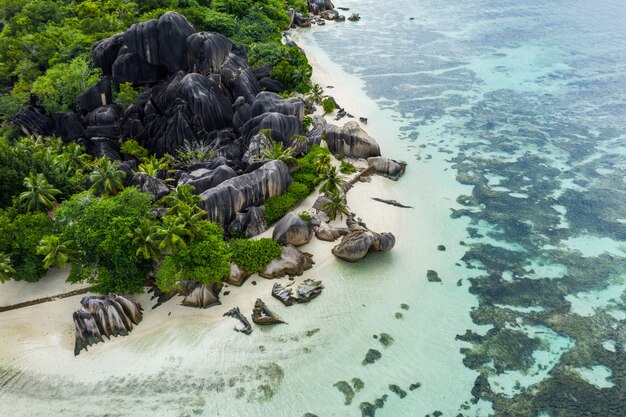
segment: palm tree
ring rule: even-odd
[[[48,235],[41,240],[37,248],[37,254],[41,255],[45,255],[43,266],[46,269],[54,266],[60,269],[65,268],[66,264],[74,259],[75,259],[76,252],[72,247],[74,241],[65,241],[64,243],[58,235]]]
[[[328,194],[336,192],[338,193],[347,191],[350,185],[345,181],[343,176],[338,172],[336,167],[330,167],[320,175],[320,179],[325,182],[321,185],[320,191]]]
[[[187,246],[183,236],[189,235],[186,229],[173,218],[168,221],[164,221],[164,224],[157,229],[157,235],[160,241],[159,245],[159,249],[163,250],[166,255],[172,254],[176,252],[180,249],[184,249]]]
[[[12,268],[10,256],[0,252],[0,283],[11,279],[11,274],[17,272]]]
[[[115,195],[123,189],[123,180],[127,173],[116,168],[118,164],[111,162],[106,156],[95,160],[95,167],[89,177],[92,183],[91,189],[98,195]]]
[[[329,154],[327,153],[319,153],[314,159],[313,163],[316,170],[319,174],[321,174],[331,168],[331,158]]]
[[[60,171],[70,175],[75,172],[83,169],[88,165],[91,160],[91,156],[85,152],[85,149],[81,146],[75,143],[69,143],[56,160],[56,164],[55,165]]]
[[[55,195],[62,194],[59,190],[54,188],[47,180],[43,174],[36,174],[32,173],[24,179],[24,185],[27,189],[27,191],[22,192],[19,197],[19,201],[26,206],[27,211],[36,211],[49,210],[55,207],[56,200]]]
[[[314,84],[308,97],[309,100],[318,105],[322,103],[323,97],[324,92],[322,88],[319,84]]]
[[[350,212],[346,204],[346,199],[344,194],[338,191],[332,191],[334,192],[327,193],[326,196],[331,201],[328,201],[322,205],[322,209],[324,210],[331,220],[335,220],[338,214],[342,220],[343,213],[344,214],[349,217]]]
[[[200,196],[193,193],[194,187],[189,184],[176,187],[178,188],[167,196],[163,200],[169,207],[167,213],[168,215],[177,214],[182,206],[187,206],[191,207],[195,210],[201,210],[198,204],[201,200]]]
[[[158,158],[154,154],[146,158],[142,158],[142,162],[138,168],[140,172],[144,172],[151,176],[155,176],[159,170],[163,170],[169,168],[169,163],[166,158]]]
[[[287,165],[295,163],[295,158],[293,156],[294,151],[295,153],[295,148],[291,147],[285,148],[283,143],[279,141],[274,141],[272,147],[268,149],[263,149],[262,154],[262,159],[275,160],[279,160],[287,164]]]
[[[186,204],[179,205],[176,217],[175,222],[184,228],[191,240],[195,240],[200,239],[206,236],[206,229],[202,227],[202,225],[206,219],[206,212],[195,205],[195,208]]]
[[[133,245],[137,247],[136,256],[141,256],[145,259],[152,259],[153,261],[157,261],[161,258],[161,254],[159,250],[159,228],[151,220],[143,219],[131,235]]]

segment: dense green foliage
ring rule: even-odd
[[[352,164],[348,162],[342,160],[339,170],[342,174],[349,175],[354,173],[357,172],[357,168]]]
[[[322,105],[324,113],[332,113],[335,109],[336,107],[334,102],[330,99],[325,99],[322,101]]]
[[[286,29],[290,21],[286,8],[291,6],[303,12],[307,9],[305,0],[82,0],[0,0],[0,21],[4,26],[0,36],[0,89],[10,88],[10,94],[0,94],[0,117],[4,122],[27,104],[29,93],[34,92],[39,96],[48,111],[53,112],[71,109],[78,94],[86,87],[94,83],[100,73],[91,66],[91,47],[98,41],[125,30],[134,23],[158,17],[169,11],[175,11],[185,16],[198,30],[219,32],[246,46],[255,65],[272,65],[277,67],[274,74],[289,90],[309,91],[310,68],[304,55],[296,48],[281,45],[281,31]],[[127,106],[138,93],[130,85],[117,86],[117,102]]]
[[[32,282],[39,280],[45,273],[42,262],[44,258],[37,253],[37,248],[42,238],[52,232],[52,223],[46,214],[38,212],[34,213],[20,214],[15,208],[0,212],[0,252],[10,259],[10,265],[15,272],[10,274],[14,279]]]
[[[82,172],[89,161],[89,157],[84,153],[84,149],[74,144],[63,145],[59,139],[35,140],[31,138],[24,138],[12,146],[6,139],[0,139],[0,207],[5,207],[11,204],[14,197],[27,190],[24,181],[31,173],[42,174],[49,183],[56,189],[60,190],[61,194],[55,197],[62,199],[81,189],[84,178]]]
[[[183,248],[165,257],[157,274],[156,285],[163,291],[168,291],[174,288],[178,280],[190,280],[205,284],[217,282],[229,275],[231,253],[227,243],[223,239],[223,231],[213,223],[204,220],[202,227],[205,231],[202,238],[192,241]]]
[[[143,220],[150,219],[151,200],[149,195],[131,187],[126,189],[114,197],[98,197],[89,192],[80,193],[63,203],[56,213],[56,224],[63,242],[72,242],[77,253],[77,260],[72,263],[69,282],[89,282],[94,284],[94,291],[128,293],[140,292],[150,269],[150,263],[142,257],[136,256],[137,247],[132,238],[133,232]]]
[[[292,176],[294,181],[284,194],[267,199],[264,204],[265,206],[264,216],[267,223],[272,224],[281,218],[293,207],[309,195],[319,183],[320,179],[317,173],[316,160],[322,155],[329,155],[329,149],[314,145],[309,152],[303,157],[295,160],[299,168]]]
[[[232,261],[245,271],[252,273],[259,273],[274,259],[280,258],[282,251],[282,246],[277,242],[272,239],[264,238],[258,240],[238,239],[230,240],[229,245],[232,252]]]

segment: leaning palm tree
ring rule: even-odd
[[[11,279],[11,275],[17,272],[12,268],[10,256],[0,252],[0,283]]]
[[[157,235],[160,241],[159,245],[159,249],[163,250],[167,256],[176,252],[187,247],[184,237],[188,235],[187,230],[180,224],[173,219],[170,221],[165,221],[164,224],[157,229]]]
[[[114,163],[105,157],[95,160],[95,167],[89,176],[92,183],[91,189],[98,195],[115,195],[124,189],[123,180],[127,174],[123,171],[117,169],[118,163]]]
[[[82,170],[91,162],[91,156],[87,153],[83,147],[75,143],[69,143],[65,148],[61,154],[58,157],[56,161],[55,168],[57,168],[61,171],[69,175],[77,171]]]
[[[61,237],[57,235],[49,235],[42,238],[42,239],[37,247],[37,254],[45,256],[43,262],[43,267],[47,269],[53,266],[61,269],[65,268],[66,264],[75,259],[76,252],[72,247],[74,242],[70,241],[62,241]]]
[[[145,259],[151,259],[156,262],[161,258],[161,254],[159,250],[159,227],[153,222],[144,218],[131,234],[133,246],[137,247],[136,256],[141,256]]]
[[[346,202],[345,194],[341,192],[337,191],[330,192],[332,193],[327,193],[326,196],[329,200],[322,205],[322,209],[324,210],[331,220],[335,220],[338,214],[342,220],[343,215],[349,216],[350,212]]]
[[[328,194],[336,192],[338,193],[347,191],[350,185],[344,180],[344,176],[339,173],[336,167],[331,166],[319,176],[323,183],[319,190],[322,192]]]
[[[54,188],[47,180],[43,174],[36,174],[32,173],[24,179],[24,185],[27,189],[27,191],[22,192],[19,197],[19,201],[26,207],[27,211],[40,211],[49,210],[55,207],[56,200],[55,195],[62,194],[59,190]]]
[[[314,158],[313,163],[316,170],[319,174],[321,174],[331,168],[331,158],[329,154],[327,153],[320,153]]]
[[[322,103],[324,93],[322,87],[318,84],[314,84],[308,97],[309,100],[314,103],[318,105]]]

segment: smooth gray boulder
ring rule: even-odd
[[[331,250],[333,254],[343,260],[350,262],[355,262],[366,256],[369,251],[389,251],[395,246],[395,237],[390,233],[376,233],[357,223],[352,217],[347,220],[349,230],[348,234],[344,237],[340,243]]]
[[[245,282],[252,274],[242,269],[236,264],[231,262],[231,270],[229,275],[225,281],[229,284],[239,287],[241,287]]]
[[[255,117],[265,113],[275,112],[290,116],[295,116],[301,121],[304,116],[304,102],[299,98],[292,98],[286,99],[277,94],[270,92],[260,92],[255,98],[251,110],[251,116]]]
[[[380,148],[376,141],[371,137],[361,128],[357,122],[351,121],[340,127],[333,125],[328,125],[325,130],[326,140],[330,151],[334,154],[342,154],[349,157],[356,158],[362,158],[366,159],[370,157],[380,156]]]
[[[349,230],[346,228],[336,228],[331,226],[326,223],[321,223],[320,225],[314,228],[315,235],[317,239],[330,242],[334,241],[340,237],[348,234]]]
[[[186,294],[181,304],[185,306],[200,308],[207,308],[216,305],[220,305],[219,296],[221,289],[221,284],[217,283],[206,285],[195,282],[186,283]]]
[[[288,166],[281,161],[275,160],[265,164],[253,172],[230,179],[202,193],[200,207],[207,212],[208,219],[222,226],[230,222],[237,213],[249,207],[262,205],[267,198],[282,194],[287,190],[292,181]]]
[[[291,276],[300,275],[306,270],[310,269],[314,263],[311,254],[301,252],[292,245],[287,245],[284,248],[280,259],[272,260],[259,275],[268,279],[279,278],[287,275]]]
[[[299,215],[290,212],[285,215],[274,227],[272,238],[283,245],[301,246],[310,242],[313,235],[313,229],[312,224],[301,219]]]
[[[222,165],[212,170],[204,169],[194,171],[189,173],[190,181],[182,181],[183,184],[189,184],[193,186],[195,194],[200,194],[210,189],[215,187],[224,182],[237,176],[236,172],[230,167],[226,165]],[[195,178],[191,175],[194,174]]]
[[[302,126],[301,122],[296,116],[283,114],[278,112],[268,112],[252,118],[243,125],[240,130],[242,137],[248,139],[257,134],[264,129],[269,129],[272,140],[276,141],[280,141],[289,146],[290,140],[293,136],[302,134]]]
[[[367,159],[368,165],[376,170],[377,174],[384,176],[393,180],[397,180],[404,174],[406,167],[406,162],[398,161],[380,156],[376,157],[371,157]]]
[[[113,294],[102,296],[86,296],[81,299],[81,309],[74,312],[73,317],[76,335],[74,354],[78,355],[82,349],[86,350],[91,345],[104,341],[103,336],[108,338],[116,336],[126,336],[133,329],[133,325],[137,325],[142,319],[142,307],[137,303],[127,298]]]
[[[237,213],[235,217],[228,225],[226,229],[231,237],[242,236],[249,238],[258,235],[268,229],[264,214],[264,206],[257,207],[253,206],[241,212]]]
[[[208,75],[212,73],[218,73],[235,45],[230,39],[218,33],[210,32],[199,32],[188,36],[186,40],[187,54],[187,59],[189,66],[189,70],[204,75]]]
[[[155,202],[159,200],[165,196],[169,194],[170,190],[164,182],[156,178],[151,176],[144,172],[137,172],[133,177],[130,183],[131,186],[138,186],[140,190],[147,193],[151,195],[152,201]]]

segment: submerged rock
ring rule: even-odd
[[[339,381],[333,385],[335,387],[341,392],[343,393],[345,397],[344,404],[346,405],[350,405],[355,395],[355,394],[352,388],[348,382],[341,380],[343,381]]]
[[[390,384],[389,387],[390,391],[391,391],[396,394],[402,399],[406,397],[407,396],[407,392],[395,384]]]
[[[252,319],[255,324],[263,325],[267,325],[284,323],[277,314],[268,309],[265,303],[261,299],[257,299],[255,303],[252,315]]]
[[[378,360],[381,359],[382,355],[378,350],[374,349],[369,349],[364,360],[362,361],[362,365],[365,365],[372,364]]]
[[[102,296],[86,296],[81,299],[81,309],[74,312],[73,317],[76,335],[74,354],[78,355],[82,349],[86,350],[91,345],[104,341],[103,336],[108,338],[116,336],[126,336],[133,329],[133,325],[137,325],[142,319],[142,307],[137,303],[127,298],[113,294]]]
[[[244,327],[240,329],[236,327],[234,329],[235,331],[243,333],[247,335],[251,334],[252,330],[253,330],[251,325],[247,319],[240,311],[239,307],[235,307],[223,314],[227,316],[235,318],[242,323]]]
[[[307,279],[298,286],[296,293],[297,295],[297,303],[306,303],[310,301],[320,295],[324,287],[321,281],[316,281],[311,279]]]
[[[314,263],[312,260],[312,255],[305,252],[301,252],[292,245],[287,245],[284,248],[280,259],[272,260],[259,275],[267,279],[278,278],[288,275],[290,276],[301,275],[306,270],[310,269]]]
[[[325,130],[326,140],[330,151],[334,154],[341,154],[353,158],[367,158],[380,156],[380,148],[376,141],[371,137],[361,128],[357,122],[351,121],[340,127],[332,125],[328,125]]]

